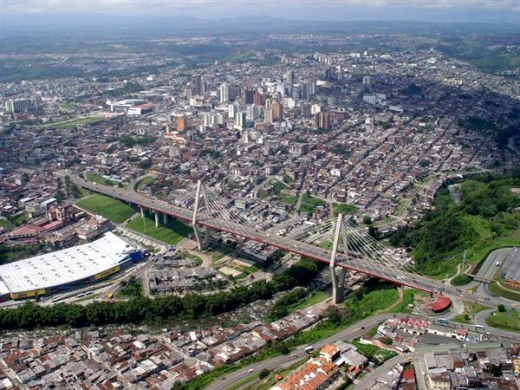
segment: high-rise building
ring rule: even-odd
[[[283,119],[283,106],[281,103],[275,102],[274,104],[273,102],[271,107],[273,111],[273,121],[282,121]]]
[[[235,118],[235,127],[239,128],[240,129],[244,129],[246,126],[246,112],[238,112]]]
[[[187,117],[183,115],[181,116],[177,116],[176,119],[176,130],[180,132],[183,132],[187,130],[188,124]]]
[[[265,109],[264,110],[264,121],[267,123],[271,123],[274,121],[273,118],[273,109],[271,108],[267,108]]]
[[[219,88],[220,102],[228,102],[229,100],[229,86],[227,83],[223,83]]]
[[[260,116],[261,112],[261,107],[253,104],[252,105],[248,105],[246,111],[248,120],[253,121],[257,119]]]
[[[254,99],[255,91],[253,90],[248,90],[248,88],[245,92],[245,102],[247,105],[254,104]]]
[[[253,104],[257,105],[258,106],[264,106],[265,103],[264,96],[258,92],[255,92],[254,96],[253,97]]]
[[[290,85],[294,83],[295,79],[294,71],[292,69],[285,74],[285,79],[287,83],[288,84]]]
[[[229,101],[235,101],[240,95],[240,86],[238,85],[230,85],[228,89],[228,95]]]
[[[31,109],[33,105],[33,103],[31,99],[18,99],[16,100],[10,99],[5,102],[5,106],[6,112],[11,113],[22,113]]]
[[[238,113],[240,108],[238,104],[239,103],[234,102],[234,103],[229,105],[228,108],[228,114],[230,118],[235,118]]]
[[[318,112],[314,117],[314,127],[320,129],[325,129],[327,130],[331,128],[331,118],[330,113],[326,112]]]
[[[300,109],[300,113],[303,118],[309,118],[311,115],[311,108],[310,104],[306,103],[302,103]]]
[[[198,75],[194,77],[193,78],[191,82],[192,86],[192,94],[195,95],[200,95],[203,93],[202,86],[202,77],[199,75]]]

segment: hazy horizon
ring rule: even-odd
[[[174,18],[195,17],[199,19],[218,20],[222,19],[263,15],[267,17],[282,18],[289,20],[311,21],[363,21],[367,20],[394,21],[489,23],[520,23],[520,2],[515,0],[373,0],[369,2],[360,0],[333,0],[323,1],[309,0],[276,2],[271,0],[186,0],[176,1],[154,0],[145,2],[132,0],[0,0],[0,23],[4,24],[12,22],[23,23],[25,19],[31,23],[45,23],[46,18],[76,18],[82,15],[87,17],[83,22],[88,23],[88,16],[95,13],[115,17],[170,17]]]

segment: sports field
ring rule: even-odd
[[[81,200],[77,204],[78,206],[90,212],[104,217],[117,224],[122,223],[133,215],[135,212],[130,206],[118,200],[102,195],[97,194]]]

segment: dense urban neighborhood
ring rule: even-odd
[[[517,306],[520,282],[518,246],[520,88],[519,69],[493,71],[453,53],[457,42],[428,31],[388,33],[289,33],[274,31],[260,34],[226,34],[90,40],[83,51],[63,45],[47,51],[25,46],[0,52],[0,389],[212,389],[324,390],[329,389],[520,389],[520,342]],[[457,216],[462,209],[466,223],[476,227],[473,233],[448,222],[441,228],[462,230],[461,237],[431,227],[426,247],[443,262],[441,267],[416,256],[421,234],[413,232],[444,213]],[[319,264],[320,257],[302,251],[312,245],[330,254],[330,264]],[[513,56],[520,46],[514,43],[485,48]],[[245,231],[214,227],[218,222],[244,226]],[[189,219],[163,211],[185,209]],[[198,227],[197,212],[211,221]],[[368,252],[379,256],[359,266]],[[389,277],[376,267],[384,267],[395,276]]]

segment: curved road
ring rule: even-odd
[[[273,370],[282,367],[286,367],[291,365],[296,361],[308,356],[304,350],[305,346],[300,346],[297,350],[292,353],[297,356],[287,355],[283,355],[248,366],[225,376],[205,388],[208,390],[224,390],[246,377],[252,375],[250,369],[257,373],[264,369]],[[335,342],[339,340],[347,340],[359,337],[365,333],[369,329],[375,326],[386,319],[394,317],[392,314],[381,314],[363,320],[326,339],[318,341],[313,345],[316,349],[320,348],[326,344]]]

